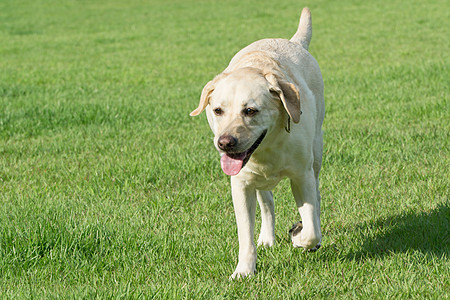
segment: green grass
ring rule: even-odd
[[[24,1],[2,0],[0,10],[0,298],[223,298],[323,298],[448,299],[450,290],[449,235],[449,38],[449,1],[282,1],[151,1]],[[326,103],[324,164],[321,172],[323,248],[309,255],[291,247],[287,231],[299,218],[286,180],[275,189],[277,246],[258,250],[257,274],[251,279],[234,282],[227,280],[237,264],[238,243],[228,177],[222,173],[205,116],[190,118],[204,84],[223,69],[236,51],[256,40],[269,37],[291,38],[295,31],[302,6],[312,8],[314,33],[310,49],[323,70]]]

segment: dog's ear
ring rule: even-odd
[[[282,80],[278,80],[276,76],[271,73],[265,75],[267,80],[271,85],[269,89],[271,93],[276,94],[281,101],[288,114],[294,123],[299,123],[300,119],[301,112],[300,101],[300,97],[299,92],[295,85],[286,81]]]
[[[214,90],[217,82],[224,77],[225,77],[225,74],[221,74],[217,75],[214,79],[208,82],[204,87],[201,94],[199,104],[197,108],[189,114],[191,115],[189,116],[196,116],[200,114],[206,107],[209,103],[211,94]]]
[[[209,103],[210,94],[214,91],[214,85],[213,80],[211,81],[209,81],[204,87],[202,91],[198,107],[193,111],[190,114],[190,116],[196,116],[200,114],[206,107]]]

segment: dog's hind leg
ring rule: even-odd
[[[314,174],[316,182],[316,188],[317,198],[319,205],[319,207],[317,211],[318,215],[318,218],[320,218],[320,207],[321,197],[319,189],[320,182],[319,181],[319,175],[322,163],[323,149],[323,133],[320,129],[320,134],[315,138],[314,143],[314,162],[313,164]]]
[[[261,215],[262,221],[260,234],[258,240],[258,246],[263,245],[261,246],[268,247],[272,246],[275,242],[274,226],[275,222],[274,203],[273,199],[273,195],[271,191],[263,191],[257,190],[257,198],[261,211]]]

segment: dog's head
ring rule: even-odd
[[[215,136],[214,143],[217,149],[222,154],[221,163],[223,171],[228,175],[237,175],[264,139],[267,134],[271,134],[278,126],[282,113],[286,111],[294,123],[298,123],[301,115],[299,92],[293,84],[279,79],[272,73],[263,74],[260,70],[254,68],[246,67],[234,71],[230,73],[222,73],[217,76],[204,87],[198,107],[189,115],[196,116],[206,109],[209,124]]]

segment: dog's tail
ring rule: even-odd
[[[312,32],[312,26],[311,13],[309,8],[305,7],[302,11],[301,15],[298,29],[294,36],[290,39],[290,41],[296,43],[301,44],[304,49],[308,50],[309,45],[311,40]]]

